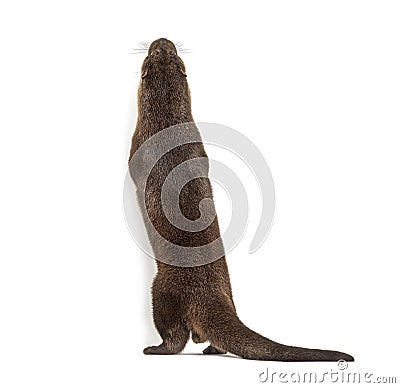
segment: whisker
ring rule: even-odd
[[[141,41],[137,42],[140,43],[138,44],[144,48],[148,49],[150,45],[150,42],[148,41]]]
[[[145,54],[147,53],[150,46],[150,42],[148,41],[140,41],[138,43],[138,47],[136,48],[132,48],[133,52],[129,54]],[[183,47],[183,43],[182,41],[178,41],[174,43],[177,49],[177,52],[180,53],[184,54],[192,52],[189,49]]]
[[[147,54],[147,49],[141,48],[134,48],[130,49],[134,51],[128,54]]]
[[[189,52],[189,49],[185,48],[183,42],[181,41],[177,41],[175,44],[178,52],[181,53],[185,53]]]
[[[139,41],[138,43],[138,47],[136,48],[132,48],[132,50],[135,51],[129,54],[146,54],[150,45],[150,42],[146,41]]]
[[[184,47],[183,48],[184,44],[182,41],[177,41],[176,40],[175,45],[177,49],[178,53],[190,53],[190,50]]]

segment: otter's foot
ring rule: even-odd
[[[169,355],[176,354],[177,352],[171,349],[168,349],[163,342],[162,344],[161,344],[157,346],[152,346],[146,347],[143,351],[144,354],[151,355]]]
[[[206,355],[213,354],[226,354],[226,352],[219,349],[211,345],[208,346],[208,347],[203,350],[203,354],[208,354]]]

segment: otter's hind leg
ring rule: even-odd
[[[206,341],[207,341],[207,339],[205,335],[192,329],[192,339],[194,343],[202,343]],[[211,345],[208,346],[208,347],[203,350],[203,354],[207,354],[205,355],[212,354],[225,354],[226,352],[219,349]]]
[[[197,344],[198,343],[202,343],[206,341],[207,339],[206,337],[202,335],[198,332],[192,329],[191,335],[192,337],[193,342]]]
[[[153,291],[153,317],[155,325],[163,341],[159,346],[149,346],[142,351],[146,354],[157,354],[161,355],[174,354],[181,352],[185,346],[189,338],[189,330],[183,319],[184,313],[183,315],[182,304],[178,301],[176,297],[169,294],[161,294]]]

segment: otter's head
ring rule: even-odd
[[[178,55],[176,47],[172,42],[164,38],[160,38],[152,43],[151,44],[148,50],[148,54],[143,63],[141,75],[143,81],[165,80],[169,79],[179,83],[180,79],[182,83],[186,83],[186,75],[184,63]]]
[[[138,105],[140,117],[143,117],[156,110],[161,122],[159,124],[165,127],[177,124],[179,122],[184,122],[193,121],[191,114],[191,102],[189,86],[186,77],[185,66],[178,54],[175,45],[164,37],[153,42],[149,47],[147,56],[144,61],[142,66],[141,79],[138,92]]]

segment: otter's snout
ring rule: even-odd
[[[177,51],[175,46],[172,42],[167,39],[163,38],[160,38],[152,43],[149,48],[148,54],[151,56],[173,56],[177,55]]]
[[[148,53],[151,56],[175,56],[176,54],[177,53],[173,50],[169,48],[157,48]]]
[[[174,44],[170,41],[164,38],[162,38],[153,42],[150,46],[148,51],[148,55],[149,61],[155,64],[162,65],[166,65],[172,63],[178,63],[179,61],[176,48]]]
[[[164,73],[170,77],[177,73],[186,77],[185,67],[183,61],[179,57],[175,45],[169,39],[161,38],[153,42],[148,49],[148,55],[142,68],[142,78],[147,77],[151,73],[160,75],[160,73]]]

